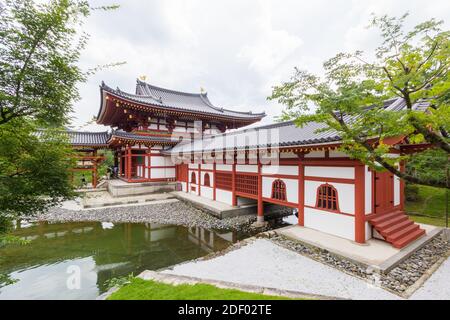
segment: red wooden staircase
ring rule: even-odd
[[[383,236],[386,241],[390,243],[396,248],[403,248],[426,233],[425,230],[421,229],[419,225],[415,223],[402,211],[396,211],[389,213],[375,216],[369,220],[370,223],[381,236]]]

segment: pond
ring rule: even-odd
[[[164,225],[150,223],[140,224],[123,223],[119,224],[95,222],[73,223],[51,223],[42,222],[33,224],[25,223],[17,226],[13,234],[32,241],[26,245],[9,245],[0,249],[0,275],[6,275],[17,282],[7,285],[0,283],[0,299],[93,299],[107,290],[106,284],[109,279],[125,276],[131,273],[137,275],[146,269],[156,270],[189,260],[204,256],[212,252],[222,250],[246,236],[226,231],[217,232],[197,227],[188,228],[180,226]]]

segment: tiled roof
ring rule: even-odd
[[[233,118],[246,119],[260,119],[264,117],[265,113],[240,112],[217,107],[210,102],[206,93],[199,93],[201,94],[183,92],[171,90],[154,86],[142,81],[137,80],[136,89],[136,94],[127,93],[120,90],[119,88],[113,89],[102,83],[101,89],[121,97],[138,103],[159,107],[190,112],[207,114]]]
[[[137,133],[126,132],[122,130],[116,130],[112,132],[110,136],[109,141],[114,137],[132,140],[143,141],[153,142],[170,143],[175,143],[178,141],[173,140],[169,137],[160,137],[151,135],[135,134]]]
[[[341,138],[336,131],[331,130],[319,132],[327,126],[323,123],[311,122],[306,124],[302,127],[297,127],[293,121],[288,121],[279,123],[235,131],[236,132],[226,133],[192,141],[188,143],[181,143],[169,150],[170,153],[212,151],[239,149],[246,148],[267,147],[308,146],[324,144],[333,144],[341,141]],[[406,108],[405,102],[400,98],[386,101],[383,107],[387,110],[396,111],[400,111]],[[423,111],[430,105],[426,102],[420,102],[413,105],[413,110]],[[347,116],[343,119],[348,122],[351,118]]]
[[[73,131],[69,130],[65,132],[67,134],[71,144],[75,146],[101,146],[106,145],[109,138],[109,132],[89,132]]]

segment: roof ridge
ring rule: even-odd
[[[144,85],[148,87],[167,92],[172,93],[181,94],[185,95],[198,97],[208,106],[216,110],[221,112],[228,111],[234,112],[242,114],[255,114],[250,111],[244,112],[246,111],[237,111],[220,107],[218,107],[212,104],[207,95],[207,93],[192,93],[175,90],[159,87],[148,83],[139,79],[137,79],[137,83],[140,85]],[[265,112],[261,112],[263,113],[255,113],[256,115],[261,114],[265,114]]]
[[[249,116],[255,118],[263,117],[267,114],[264,112],[258,113],[254,113],[251,111],[246,112],[223,108],[219,108],[213,105],[209,100],[206,93],[204,94],[198,94],[188,93],[167,89],[154,86],[147,83],[138,79],[137,80],[137,85],[144,85],[155,88],[158,90],[162,90],[169,93],[179,94],[183,94],[187,96],[199,98],[204,105],[210,108],[215,111],[223,113],[227,112],[232,113],[239,115],[244,115]],[[184,109],[189,111],[189,108],[182,108],[168,105],[164,105],[164,97],[156,98],[152,95],[142,95],[125,92],[118,89],[114,89],[106,85],[103,80],[100,86],[101,89],[120,96],[131,99],[139,103],[143,103],[141,99],[145,98],[149,98],[162,105],[161,107],[168,107],[178,109]],[[212,113],[207,111],[203,111],[207,113]],[[224,115],[225,116],[231,116],[229,115]]]
[[[137,79],[137,85],[144,85],[148,87],[153,88],[157,90],[178,94],[190,96],[195,96],[199,97],[203,95],[200,93],[194,93],[181,91],[170,89],[165,88],[153,85],[139,79]]]
[[[94,131],[85,131],[79,130],[65,129],[67,130],[63,130],[62,132],[73,133],[80,133],[97,134],[105,134],[109,133],[108,129],[107,131],[98,131],[100,132]]]
[[[209,139],[215,139],[216,137],[225,136],[229,136],[242,133],[253,130],[259,130],[264,129],[273,128],[290,125],[294,124],[294,120],[287,120],[289,121],[285,121],[276,123],[268,124],[256,127],[239,129],[235,131],[231,132],[226,132],[208,137],[206,138]]]

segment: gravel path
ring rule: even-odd
[[[168,200],[164,203],[103,208],[86,210],[73,210],[61,207],[51,209],[46,213],[38,215],[36,219],[42,221],[60,222],[79,221],[95,221],[108,222],[155,223],[187,226],[188,227],[197,226],[209,229],[229,229],[239,231],[247,230],[256,219],[254,215],[249,215],[220,220],[200,210],[195,208],[184,202],[176,200]]]
[[[279,246],[267,239],[257,239],[251,243],[236,250],[231,251],[221,256],[207,260],[201,260],[178,265],[169,270],[162,271],[165,273],[182,275],[195,277],[276,288],[284,290],[294,290],[306,293],[352,299],[400,299],[396,295],[374,286],[370,283],[308,258],[285,248]]]
[[[447,258],[434,274],[425,282],[423,286],[416,291],[409,299],[435,300],[450,300],[450,258]]]

